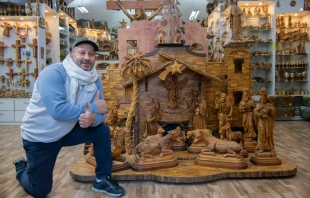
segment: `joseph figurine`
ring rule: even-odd
[[[274,143],[273,136],[274,124],[276,116],[276,110],[273,104],[269,99],[268,96],[267,98],[268,93],[267,89],[263,87],[259,92],[260,94],[260,99],[258,104],[256,104],[254,111],[254,115],[258,130],[258,142],[256,150],[260,153],[268,151],[274,152]]]

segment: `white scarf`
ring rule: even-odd
[[[95,83],[96,79],[97,81],[98,75],[94,66],[91,71],[85,71],[75,64],[70,55],[67,55],[63,62],[64,69],[65,69],[67,74],[70,76],[71,80],[69,97],[70,101],[70,103],[75,104],[76,100],[76,95],[78,88],[82,90],[84,85],[86,92],[91,92],[95,91],[96,87]]]

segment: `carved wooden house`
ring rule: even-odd
[[[141,139],[145,129],[145,118],[154,101],[160,102],[163,113],[159,123],[168,130],[170,130],[178,125],[187,130],[192,128],[192,110],[190,104],[193,98],[192,94],[192,90],[199,90],[206,99],[208,112],[207,125],[210,130],[218,130],[218,124],[217,113],[214,108],[215,100],[215,94],[217,91],[227,93],[230,101],[233,106],[233,126],[242,126],[241,122],[242,118],[238,108],[244,88],[251,88],[252,82],[250,78],[249,55],[249,46],[230,46],[225,48],[225,63],[206,62],[205,54],[194,53],[190,50],[188,45],[181,45],[177,46],[173,45],[157,46],[153,52],[146,54],[152,63],[152,70],[144,77],[138,80],[138,104],[136,112],[133,134],[134,140],[134,144],[137,144]],[[121,68],[109,68],[107,78],[103,80],[105,97],[108,101],[118,99],[120,102],[119,117],[127,117],[132,95],[132,81],[121,78]],[[162,72],[175,64],[175,60],[179,66],[174,74],[177,78],[176,80],[180,82],[187,78],[187,83],[179,89],[179,105],[175,108],[169,108],[168,90],[167,90],[159,77]],[[167,75],[167,79],[170,79],[172,73]]]

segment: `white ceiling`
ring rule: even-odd
[[[85,14],[81,13],[77,8],[76,11],[76,20],[80,19],[84,19],[89,20],[93,19],[96,21],[101,21],[102,23],[106,20],[110,29],[112,28],[119,27],[120,27],[120,23],[119,22],[123,19],[127,22],[127,26],[131,25],[130,24],[130,21],[126,15],[124,15],[122,11],[112,10],[106,10],[106,0],[75,0],[69,4],[68,7],[73,7],[80,6],[83,1],[84,6],[88,9],[89,13]],[[197,19],[199,19],[204,15],[208,1],[206,0],[178,0],[181,5],[178,6],[183,15],[182,18],[184,20],[188,20],[190,15],[192,11],[197,9],[200,11],[198,16]],[[133,11],[132,9],[130,13],[134,13],[134,9]]]
[[[100,21],[102,22],[107,21],[109,28],[116,28],[121,26],[119,22],[124,19],[128,26],[130,25],[130,21],[126,15],[124,15],[122,11],[112,10],[106,10],[106,0],[65,0],[65,2],[69,3],[68,7],[76,7],[82,4],[88,9],[89,13],[85,14],[81,13],[77,8],[76,11],[76,20],[80,19],[84,19],[89,20],[93,19],[96,21]],[[190,15],[193,10],[199,10],[200,12],[196,19],[200,19],[205,13],[206,7],[208,0],[178,0],[181,5],[178,6],[183,15],[182,18],[184,20],[188,20]],[[9,0],[12,2],[20,4],[25,4],[26,0]],[[133,14],[135,10],[131,10],[129,13]],[[0,2],[7,2],[7,0],[0,0]],[[208,1],[213,2],[213,0]]]

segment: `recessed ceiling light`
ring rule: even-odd
[[[262,5],[262,3],[257,4],[260,5]]]
[[[52,17],[56,18],[56,16],[54,16]]]
[[[298,14],[294,14],[294,16],[298,16]]]
[[[45,12],[48,12],[48,10],[45,10]]]
[[[220,8],[217,9],[220,10]]]
[[[59,15],[63,15],[63,13],[62,13]]]
[[[299,9],[302,11],[303,9],[304,8]]]
[[[68,21],[73,21],[71,19]]]
[[[245,6],[246,4],[246,6],[250,4],[246,3]]]
[[[2,17],[1,19],[6,19]]]
[[[22,20],[25,18],[20,18]]]

